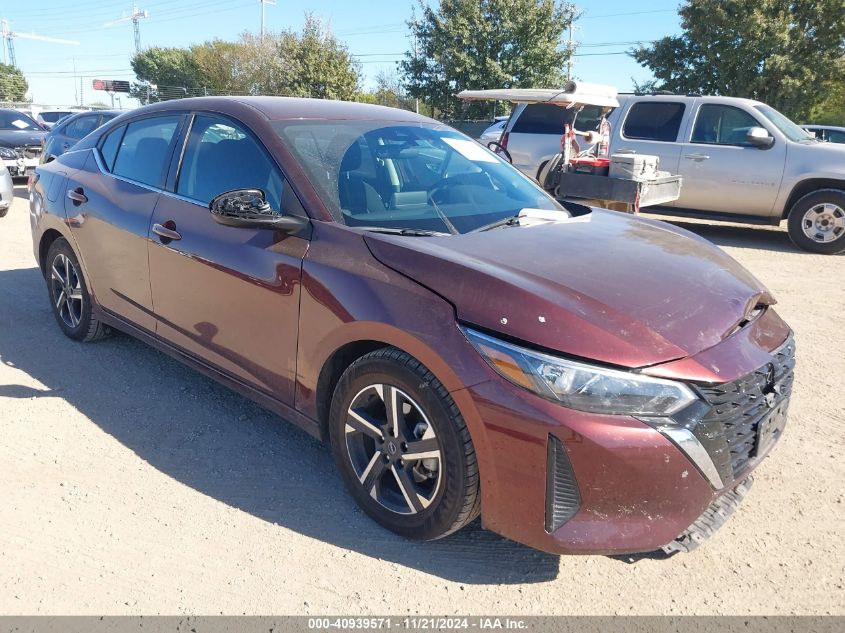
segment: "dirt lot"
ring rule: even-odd
[[[0,614],[298,613],[637,614],[845,614],[845,554],[843,550],[845,459],[845,257],[815,256],[795,251],[781,229],[683,223],[722,246],[763,280],[780,300],[779,312],[795,328],[800,359],[790,422],[784,441],[758,471],[756,484],[742,508],[716,537],[694,554],[632,561],[603,557],[552,557],[509,542],[474,526],[449,539],[431,544],[412,544],[382,530],[357,510],[335,475],[329,454],[319,443],[270,414],[138,342],[122,335],[90,346],[64,339],[50,314],[45,288],[32,256],[24,188],[18,187],[19,198],[0,228]]]

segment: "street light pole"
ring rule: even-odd
[[[266,5],[275,6],[276,4],[276,0],[259,0],[261,5],[261,17],[260,34],[261,40],[263,43],[265,35],[265,9]]]

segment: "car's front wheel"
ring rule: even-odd
[[[804,250],[824,254],[837,254],[845,252],[845,192],[837,189],[825,189],[808,194],[796,202],[790,211],[788,219],[788,235],[795,245]]]
[[[110,334],[110,329],[93,315],[92,300],[78,260],[69,243],[62,237],[51,243],[46,260],[46,279],[52,310],[59,326],[65,335],[75,340],[87,342],[100,339]]]
[[[435,376],[414,358],[396,348],[388,347],[370,353],[356,361],[345,371],[335,390],[331,407],[329,431],[334,459],[347,488],[365,512],[383,526],[405,537],[426,540],[441,538],[461,528],[477,516],[480,510],[479,476],[474,448],[464,421],[449,393]]]

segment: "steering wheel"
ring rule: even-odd
[[[488,150],[489,149],[498,155],[500,155],[505,158],[508,162],[512,164],[513,160],[508,150],[502,145],[498,142],[494,141],[491,141],[487,143]]]

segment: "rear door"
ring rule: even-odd
[[[64,191],[66,216],[88,276],[89,285],[101,307],[149,331],[155,331],[155,321],[152,310],[147,249],[147,235],[151,217],[159,199],[183,117],[178,114],[167,114],[137,119],[110,132],[103,138],[99,146],[90,152],[83,169],[70,174]]]
[[[635,101],[626,112],[614,144],[611,148],[611,153],[632,153],[659,156],[659,169],[677,174],[681,151],[680,139],[688,124],[691,101],[687,99],[665,99],[647,99]],[[681,195],[685,194],[683,186]],[[674,204],[666,206],[678,206]]]
[[[704,102],[698,104],[687,142],[683,143],[679,171],[683,179],[681,197],[675,206],[698,211],[767,217],[771,214],[779,191],[785,165],[787,148],[785,143],[776,141],[770,148],[761,148],[746,142],[746,132],[753,127],[766,127],[764,119],[755,115],[752,109],[730,104]]]
[[[216,223],[209,210],[209,202],[219,194],[238,188],[257,188],[263,190],[272,209],[304,216],[304,212],[283,174],[256,137],[238,121],[209,114],[197,114],[193,119],[177,173],[171,175],[174,184],[163,194],[152,219],[149,237],[150,280],[157,319],[157,334],[168,342],[236,378],[288,404],[293,404],[301,269],[308,243],[307,239],[275,231],[230,227]]]

